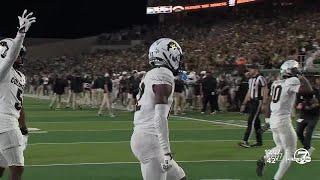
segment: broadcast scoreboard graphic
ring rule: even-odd
[[[161,14],[172,13],[176,13],[184,11],[199,10],[211,8],[222,7],[232,7],[241,4],[243,4],[258,1],[256,0],[173,0],[165,1],[153,0],[149,0],[147,10],[147,14]]]

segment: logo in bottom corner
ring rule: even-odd
[[[311,162],[310,152],[309,154],[308,150],[307,150],[303,148],[299,148],[301,149],[297,149],[294,154],[294,158],[293,160],[299,164],[303,165],[304,164]]]

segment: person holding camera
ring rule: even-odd
[[[304,147],[304,149],[308,150],[310,154],[310,156],[315,149],[315,148],[311,146],[311,141],[313,132],[319,119],[319,114],[320,116],[319,109],[320,111],[319,100],[319,91],[318,93],[316,89],[313,93],[309,94],[298,94],[297,101],[297,105],[296,109],[300,111],[300,115],[298,119],[297,120],[297,124],[296,131],[298,138]]]

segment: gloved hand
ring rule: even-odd
[[[22,147],[24,152],[26,150],[28,142],[28,135],[23,135],[23,142]]]
[[[174,159],[173,158],[171,153],[168,153],[164,155],[164,161],[165,162],[161,163],[162,168],[164,171],[168,171],[172,166],[172,162],[170,162]]]
[[[27,148],[28,138],[28,129],[25,127],[21,127],[20,130],[23,136],[22,145],[23,150],[25,150]]]
[[[26,33],[29,29],[32,23],[36,22],[36,17],[32,17],[33,13],[34,12],[28,13],[27,14],[27,10],[24,10],[23,14],[21,15],[23,16],[18,16],[19,22],[19,33]]]

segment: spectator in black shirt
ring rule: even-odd
[[[244,100],[248,90],[248,78],[246,76],[242,76],[237,88],[235,100],[236,102],[237,110],[240,110],[240,105],[241,107],[242,103]]]
[[[202,85],[203,101],[203,105],[202,112],[200,113],[204,114],[206,111],[207,105],[209,101],[211,109],[211,114],[216,114],[217,110],[218,112],[219,110],[217,102],[217,82],[216,80],[210,72],[207,72],[202,81]]]
[[[219,83],[218,87],[219,91],[219,96],[218,101],[219,107],[221,111],[226,112],[228,108],[229,102],[228,104],[228,100],[229,90],[230,88],[226,80],[226,77],[223,75],[221,75],[219,79]]]
[[[40,75],[37,80],[38,81],[37,84],[38,82],[37,91],[37,97],[40,98],[38,97],[43,96],[43,90],[44,84],[43,86],[44,81],[42,75]]]
[[[128,87],[129,82],[126,72],[123,72],[122,75],[122,77],[120,77],[120,93],[119,91],[120,95],[120,98],[123,106],[127,106],[128,102],[127,104],[127,98],[129,90]]]
[[[94,107],[98,107],[102,102],[104,90],[105,79],[104,78],[102,75],[98,75],[94,80],[92,88],[92,97],[93,105]]]
[[[54,105],[56,105],[55,109],[60,109],[61,105],[61,102],[62,96],[64,93],[67,86],[67,81],[64,79],[62,77],[59,73],[53,81],[53,89],[54,95],[50,104],[50,109],[53,109],[54,107]]]
[[[109,74],[107,72],[105,75],[104,92],[104,96],[98,112],[98,116],[102,116],[103,111],[106,106],[107,108],[111,117],[115,117],[113,113],[112,106],[112,95],[113,85]]]
[[[194,106],[195,110],[200,110],[201,106],[201,89],[202,79],[199,77],[198,76],[194,86],[194,91],[195,99]]]
[[[127,109],[130,111],[134,111],[135,99],[136,94],[137,96],[137,88],[138,87],[139,87],[139,83],[137,81],[138,75],[138,73],[135,69],[132,74],[127,80],[127,90],[128,88],[127,101],[128,102]],[[137,84],[138,83],[138,86],[137,86]]]
[[[76,73],[75,76],[72,77],[71,82],[71,89],[73,98],[72,99],[72,107],[75,111],[76,107],[79,107],[81,109],[82,109],[81,104],[82,95],[83,91],[83,84],[84,80],[83,79],[79,73]]]
[[[297,121],[297,126],[296,130],[298,138],[304,147],[304,149],[308,150],[310,154],[311,156],[311,154],[314,149],[311,145],[311,141],[313,133],[319,119],[320,107],[319,103],[320,99],[319,94],[319,89],[315,88],[314,87],[314,92],[311,94],[298,94],[297,99],[297,104],[298,102],[297,108],[300,112],[300,115],[298,120]]]
[[[67,95],[68,95],[67,100],[66,108],[70,108],[70,106],[72,102],[72,97],[73,99],[72,94],[73,94],[71,88],[71,79],[74,77],[70,74],[68,74],[66,78],[67,80],[67,88],[68,86]]]
[[[133,96],[134,102],[135,104],[137,100],[136,96],[138,95],[139,91],[139,87],[141,80],[142,76],[138,74],[137,74],[132,81]]]
[[[185,84],[183,80],[178,76],[177,76],[175,80],[174,97],[174,115],[179,115],[177,114],[181,113],[179,114],[184,113],[185,99]]]
[[[83,89],[84,87],[84,95],[83,104],[88,105],[92,105],[92,96],[91,92],[92,84],[92,77],[91,79],[90,75],[85,75],[84,78]]]

